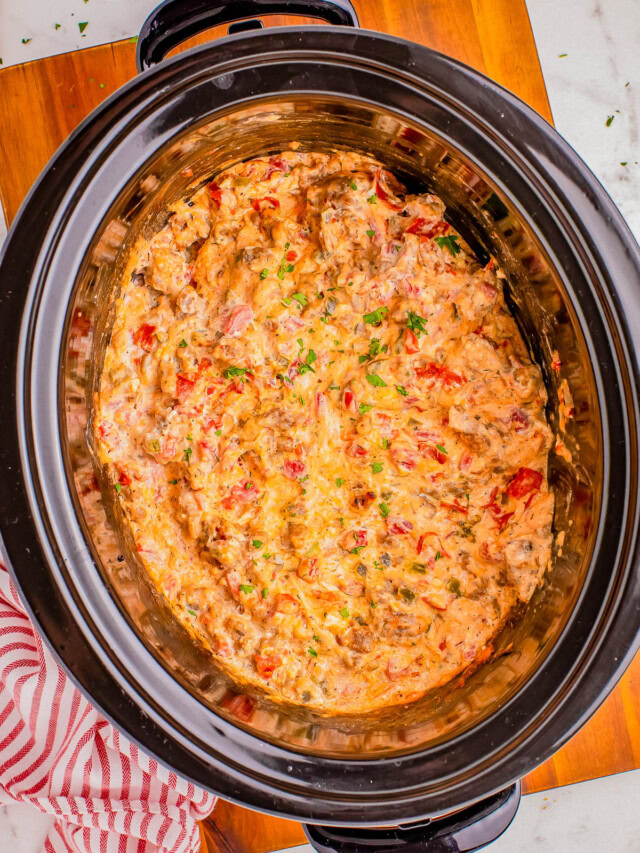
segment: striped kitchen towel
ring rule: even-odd
[[[14,800],[28,802],[56,818],[45,845],[46,853],[149,853],[153,852],[194,853],[200,848],[198,824],[212,809],[216,798],[155,762],[106,721],[72,684],[32,626],[5,568],[0,565],[0,804]]]

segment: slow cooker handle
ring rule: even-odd
[[[192,36],[209,28],[247,18],[269,14],[280,14],[316,17],[336,25],[359,27],[359,21],[351,0],[166,0],[154,9],[143,24],[137,43],[136,59],[138,70],[143,71],[160,62],[170,50]]]
[[[509,788],[455,813],[439,818],[387,829],[365,829],[303,825],[304,831],[313,849],[319,853],[395,853],[472,853],[497,839],[509,826],[516,814],[521,799],[521,787],[519,781]]]

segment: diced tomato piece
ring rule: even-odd
[[[425,454],[432,458],[440,464],[444,464],[447,460],[447,455],[445,454],[436,447],[432,445],[428,445],[425,449]]]
[[[440,642],[438,647],[442,652],[446,647],[446,639],[445,639]]]
[[[452,503],[448,502],[441,502],[440,506],[456,511],[464,515],[468,515],[468,508],[463,506],[459,504],[457,500]]]
[[[448,224],[443,221],[428,221],[422,217],[418,217],[413,222],[405,231],[405,233],[412,233],[429,239],[439,235],[445,234],[449,228]]]
[[[279,157],[270,157],[268,168],[265,176],[265,180],[269,178],[273,172],[278,171],[286,171],[288,167],[287,163]]]
[[[252,718],[255,710],[256,704],[254,699],[248,696],[239,694],[232,694],[222,700],[222,705],[232,714],[238,719],[244,722],[249,722]]]
[[[473,456],[465,451],[461,457],[459,463],[459,467],[463,473],[467,473],[473,461]]]
[[[246,304],[240,304],[235,306],[230,310],[226,311],[223,317],[222,326],[223,333],[228,335],[241,334],[246,328],[253,318],[253,311],[250,305]]]
[[[405,351],[409,354],[416,354],[419,350],[419,341],[414,332],[409,329],[405,330],[405,336],[404,341]]]
[[[245,504],[257,498],[259,493],[254,481],[247,480],[242,483],[234,485],[231,489],[228,497],[221,502],[224,507],[229,509],[238,504]],[[229,506],[224,502],[229,502]]]
[[[276,655],[256,655],[255,657],[256,669],[259,675],[263,678],[267,680],[271,677],[276,668],[280,665],[281,661],[280,657]]]
[[[543,479],[542,473],[526,467],[521,467],[510,481],[506,489],[506,494],[516,499],[523,498],[532,491],[536,491],[540,489]]]
[[[197,371],[197,375],[200,376],[212,365],[212,361],[208,358],[205,357],[200,360]]]
[[[279,208],[280,204],[279,200],[272,197],[266,196],[268,197],[257,198],[252,200],[251,202],[253,209],[259,212],[260,210],[264,209],[266,205],[270,206],[273,209]]]
[[[176,382],[176,395],[179,399],[185,396],[191,391],[195,383],[195,380],[184,374],[178,374]]]
[[[394,681],[404,677],[409,674],[409,666],[401,668],[396,658],[390,657],[387,663],[386,673],[389,680]]]
[[[355,458],[359,457],[363,457],[367,456],[367,449],[354,442],[351,442],[347,447],[345,451],[347,455]]]
[[[343,398],[345,406],[348,410],[354,408],[355,408],[355,398],[353,393],[351,390],[345,389]]]
[[[423,547],[425,537],[423,533],[419,538],[417,543],[416,550],[418,556],[421,552]]]
[[[283,465],[283,472],[289,479],[296,480],[304,473],[306,467],[304,462],[294,459],[287,459]]]
[[[208,186],[209,191],[211,199],[213,200],[218,207],[221,205],[221,189],[217,183],[211,182]]]
[[[156,329],[156,326],[148,324],[142,324],[133,334],[133,343],[150,352],[154,342],[154,333]]]
[[[396,204],[389,199],[389,196],[385,189],[382,186],[378,179],[376,182],[376,194],[378,198],[382,201],[389,207],[394,210],[403,210],[403,204]]]
[[[318,559],[308,557],[302,559],[299,564],[297,571],[297,576],[309,583],[317,573],[318,565]]]
[[[288,262],[292,262],[296,260],[297,258],[297,254],[295,251],[291,250],[287,252],[285,257]]]
[[[276,611],[287,614],[293,614],[298,612],[300,608],[300,604],[298,600],[289,594],[281,593],[277,595],[276,604]]]
[[[462,376],[457,374],[444,365],[440,365],[432,362],[423,368],[416,368],[416,375],[422,378],[437,380],[447,387],[464,384],[467,380]]]
[[[363,547],[367,545],[368,539],[366,530],[362,529],[358,530],[351,530],[344,534],[341,539],[341,546],[347,551],[351,551],[355,548]]]
[[[413,530],[413,524],[406,520],[392,517],[387,519],[387,530],[389,534],[396,535],[404,535]]]
[[[555,355],[552,361],[552,362],[551,366],[554,371],[558,372],[560,371],[562,366],[562,362],[561,361],[557,355]]]
[[[131,480],[129,476],[125,473],[121,471],[118,481],[121,486],[126,487],[131,485]]]

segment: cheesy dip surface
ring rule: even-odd
[[[503,299],[501,279],[492,262],[482,268],[460,236],[443,220],[444,204],[434,195],[410,195],[373,160],[354,153],[287,153],[239,164],[170,208],[167,227],[134,248],[119,296],[95,406],[94,429],[100,460],[105,464],[145,568],[177,618],[239,685],[259,685],[273,697],[330,713],[361,712],[414,699],[492,654],[491,640],[518,601],[528,602],[550,562],[554,500],[547,483],[547,456],[553,437],[545,419],[546,390]]]

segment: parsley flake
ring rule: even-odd
[[[425,326],[428,320],[409,310],[407,313],[408,319],[407,324],[409,329],[419,338],[421,333],[427,335],[428,331]]]
[[[396,391],[402,396],[408,396],[408,393],[403,385],[396,385]]]
[[[381,444],[382,448],[386,450],[388,447],[388,440],[385,436],[382,440]]]
[[[385,502],[381,502],[378,506],[379,506],[380,512],[383,518],[387,518],[391,512],[390,508]]]
[[[344,479],[342,478],[336,478],[335,483],[337,487],[341,487],[344,483]]]
[[[388,308],[385,306],[381,306],[373,311],[362,316],[365,323],[370,325],[377,326],[381,324],[384,315],[388,314]]]
[[[248,369],[235,366],[230,366],[223,371],[224,378],[230,378],[234,376],[242,376],[248,373]]]
[[[367,228],[366,233],[369,238],[373,238],[375,235],[375,231],[372,229],[368,229]]]
[[[266,599],[268,596],[268,589],[266,586],[262,591],[262,595],[263,599]]]
[[[609,127],[610,127],[615,117],[614,115],[609,115],[606,120],[606,126]]]
[[[189,463],[190,459],[192,455],[193,451],[191,447],[188,447],[184,452],[184,461],[188,463]]]
[[[84,33],[88,25],[88,22],[80,22],[79,21],[78,26],[80,33]]]
[[[252,585],[244,584],[240,584],[239,587],[241,591],[245,594],[250,594],[256,588]]]
[[[185,348],[187,347],[187,343],[185,339],[184,338],[179,342],[178,346],[181,348]]]
[[[447,455],[448,455],[448,451],[445,448],[445,447],[439,444],[436,444],[436,448],[443,453]]]
[[[122,487],[120,483],[116,483],[115,487],[116,493],[120,494]]]
[[[318,654],[316,650],[312,648],[310,648],[309,647],[308,652],[312,657],[318,657]]]
[[[349,616],[349,612],[347,608],[348,607],[344,607],[340,609],[340,615],[344,618],[348,618]]]
[[[369,411],[373,408],[373,405],[371,404],[360,403],[358,408],[359,414],[363,415]]]
[[[367,198],[367,202],[370,204],[376,204],[377,202],[377,196],[375,193],[373,194]]]
[[[298,371],[301,376],[308,371],[315,373],[315,369],[311,366],[317,359],[317,355],[311,348],[307,353],[305,360],[305,363],[298,365]]]
[[[252,542],[253,547],[257,549],[261,548],[263,544],[260,540],[254,539]]]
[[[380,377],[376,374],[367,374],[366,378],[370,385],[377,387],[387,387],[387,383]]]
[[[178,481],[177,479],[173,479],[168,481],[170,485],[177,485]]]
[[[353,181],[349,183],[352,190],[357,190],[357,184]]]
[[[451,255],[455,256],[461,252],[461,248],[456,241],[459,239],[458,235],[449,235],[444,237],[435,237],[434,240],[442,249],[447,248]]]
[[[269,272],[268,268],[264,268],[261,272],[260,275],[260,279],[263,280],[267,277]]]
[[[222,433],[222,429],[218,429],[216,430],[215,431],[215,435],[219,437],[220,437]]]
[[[308,298],[302,293],[297,292],[292,294],[292,298],[297,301],[302,308],[306,307],[308,303]]]
[[[383,465],[382,463],[378,461],[374,461],[371,466],[372,470],[372,473],[375,474],[380,473],[383,469]]]

